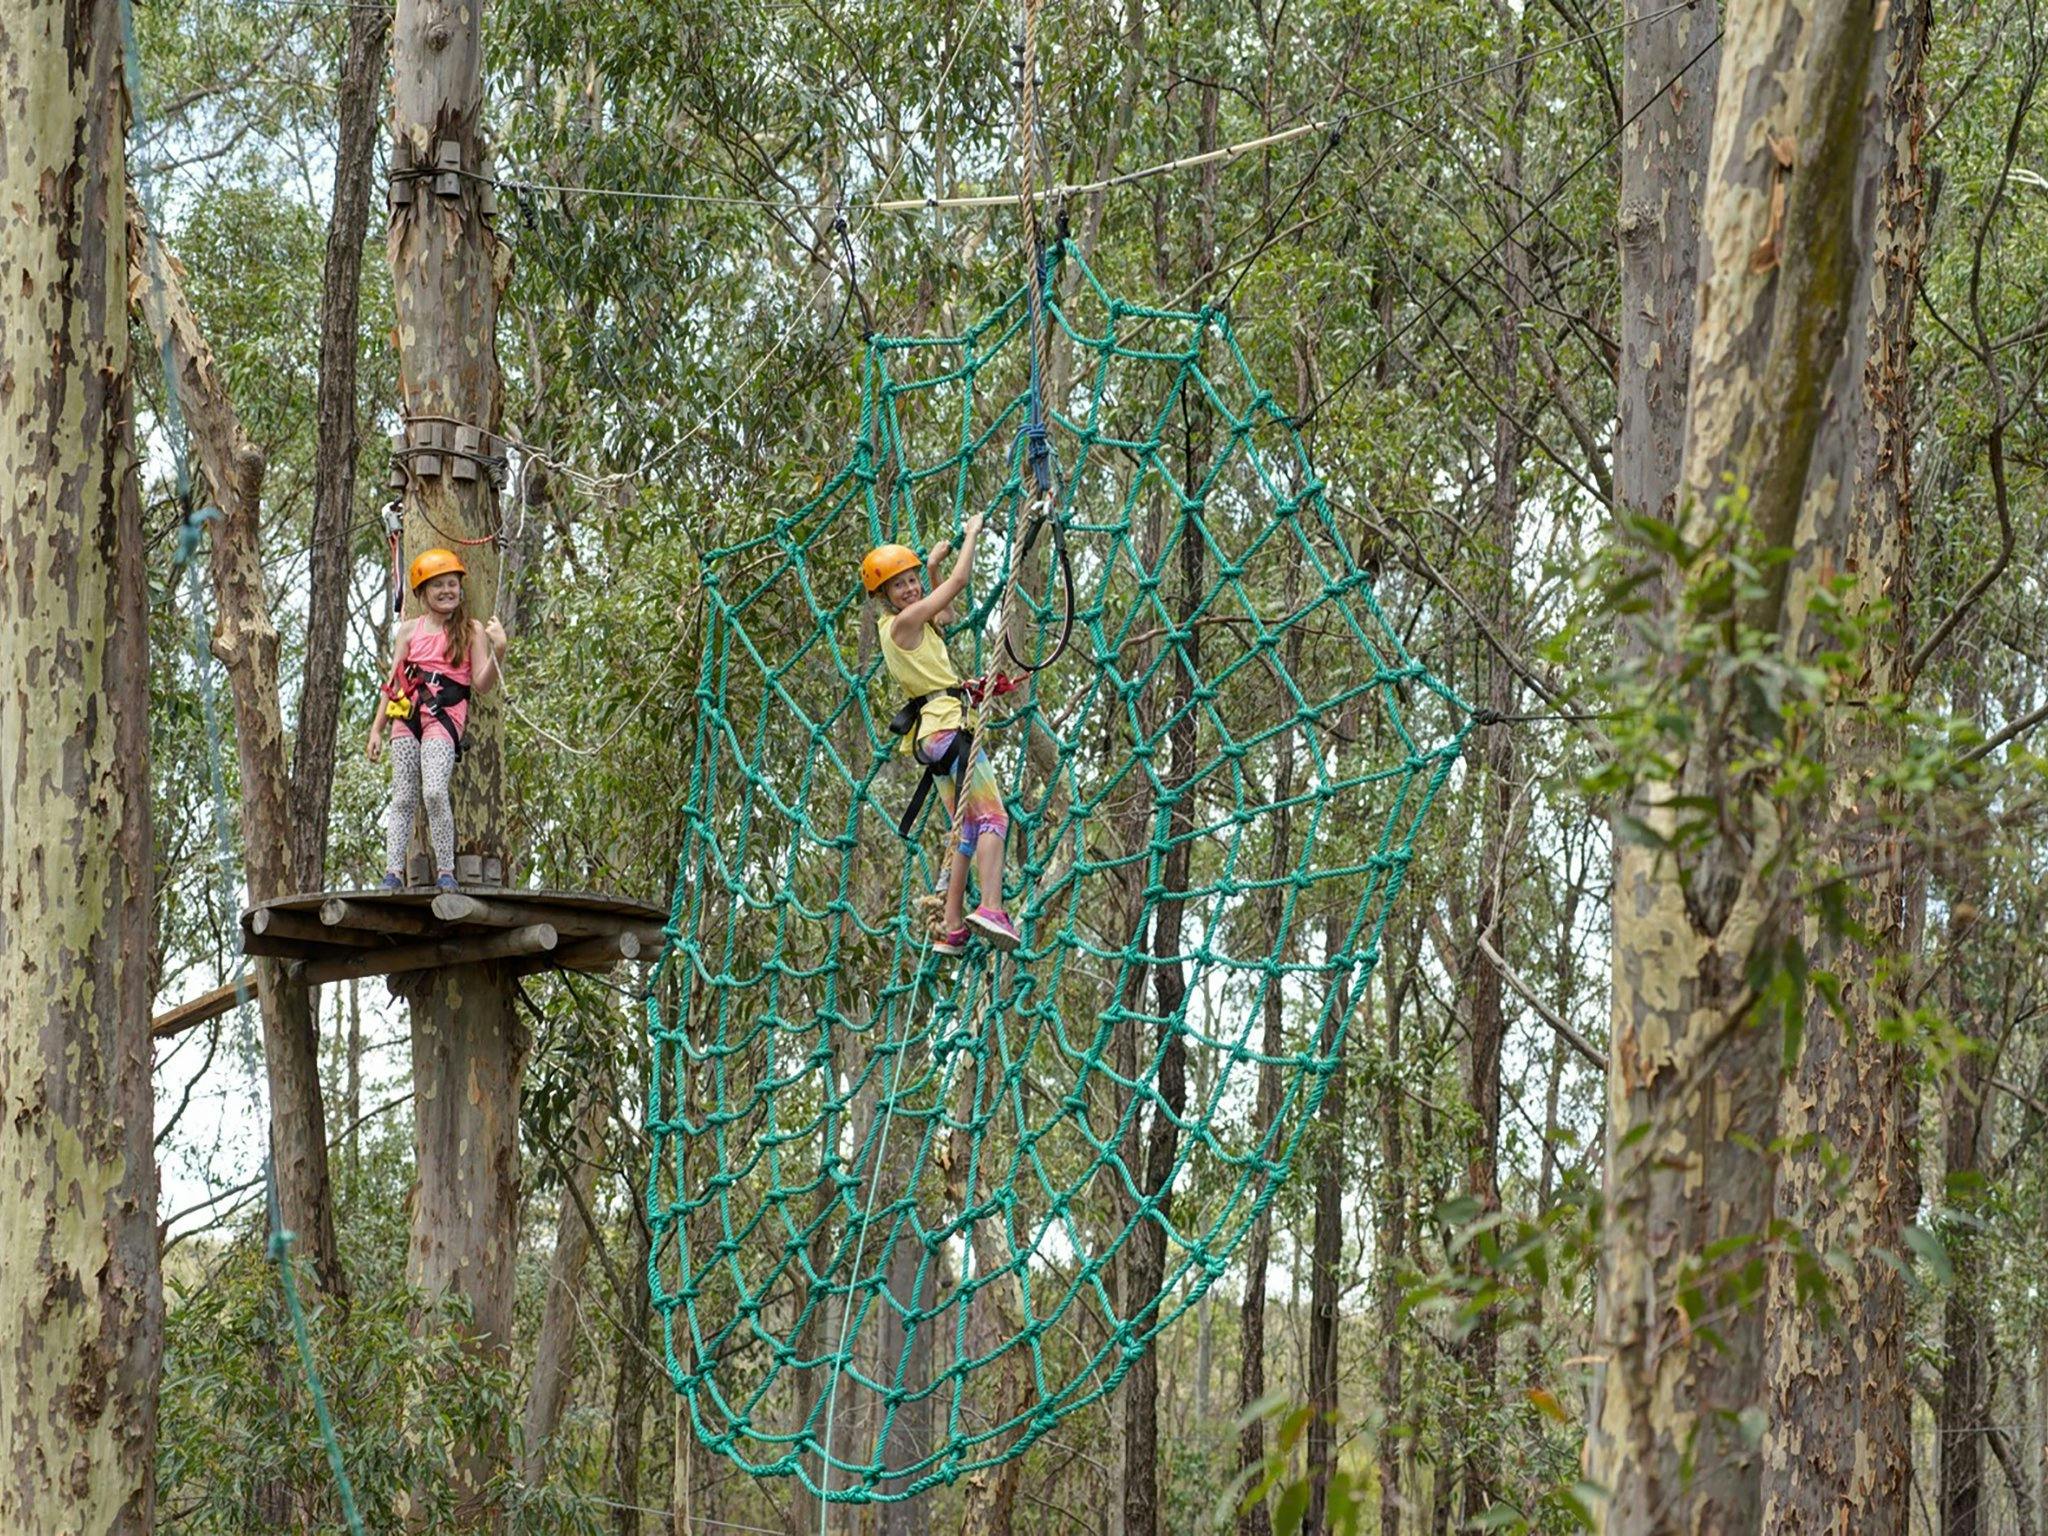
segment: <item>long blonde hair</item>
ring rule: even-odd
[[[459,668],[467,662],[472,635],[472,620],[467,599],[466,585],[458,575],[459,598],[456,608],[441,623],[444,635],[445,652],[451,668]],[[424,582],[421,589],[415,589],[415,597],[419,598]],[[432,617],[431,608],[422,617]]]

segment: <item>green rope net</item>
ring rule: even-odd
[[[1012,1457],[1113,1390],[1156,1338],[1213,1286],[1286,1177],[1366,985],[1422,819],[1456,761],[1472,716],[1391,629],[1293,425],[1256,381],[1224,314],[1153,309],[1114,300],[1068,247],[1047,253],[1044,319],[1060,350],[1033,348],[1027,287],[958,337],[870,338],[863,362],[863,418],[850,460],[804,505],[703,555],[707,622],[670,941],[653,978],[649,1278],[672,1377],[702,1441],[751,1473],[791,1475],[829,1502],[899,1501]],[[971,508],[988,514],[974,605],[949,638],[976,672],[1051,657],[1071,608],[1072,646],[981,720],[1010,814],[1006,900],[1025,942],[1008,957],[979,946],[956,962],[930,952],[931,893],[947,852],[942,810],[909,842],[894,827],[917,773],[885,726],[896,705],[857,571],[868,546],[953,535]],[[1031,432],[1033,381],[1044,371],[1045,435]],[[1038,497],[1033,448],[1045,443],[1051,499]]]

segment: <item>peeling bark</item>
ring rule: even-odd
[[[8,274],[0,306],[0,716],[0,1189],[0,1523],[0,1530],[145,1536],[154,1526],[154,1464],[162,1326],[150,1068],[152,842],[149,816],[147,607],[141,510],[133,449],[125,284],[126,210],[121,24],[116,7],[0,2],[0,61],[10,105],[0,120],[0,258]]]
[[[1177,719],[1168,727],[1168,788],[1176,792],[1168,814],[1169,846],[1160,871],[1165,894],[1155,909],[1149,953],[1156,1012],[1161,1020],[1176,1017],[1184,1006],[1187,974],[1179,957],[1190,868],[1193,808],[1182,789],[1195,773],[1198,725],[1190,704],[1200,671],[1200,631],[1191,627],[1184,639],[1174,641]],[[1156,1202],[1157,1218],[1141,1221],[1130,1236],[1124,1316],[1133,1327],[1150,1327],[1157,1318],[1173,1195],[1167,1184],[1176,1159],[1187,1088],[1187,1046],[1177,1031],[1163,1044],[1139,1175],[1141,1191]],[[1157,1352],[1149,1347],[1134,1362],[1125,1380],[1123,1520],[1124,1536],[1154,1536],[1160,1516]],[[1216,172],[1213,164],[1203,170],[1196,191],[1191,263],[1204,287],[1214,268]],[[1200,485],[1208,472],[1214,425],[1206,405],[1183,393],[1182,409],[1188,413],[1186,485]],[[1180,539],[1180,590],[1177,621],[1185,625],[1200,601],[1204,580],[1205,540],[1190,535]],[[1197,149],[1206,150],[1218,142],[1219,88],[1210,82],[1200,87]]]
[[[609,1107],[603,1094],[587,1090],[579,1113],[573,1163],[566,1169],[554,1244],[549,1260],[547,1289],[522,1423],[522,1480],[529,1486],[539,1485],[545,1474],[549,1449],[569,1393],[592,1237],[586,1213],[593,1210],[599,1164]]]
[[[279,700],[279,637],[270,613],[262,562],[261,501],[266,461],[247,437],[183,291],[181,271],[156,236],[137,221],[131,223],[130,264],[133,298],[171,364],[174,385],[213,510],[207,556],[217,611],[211,649],[227,670],[235,726],[245,878],[252,903],[294,893],[284,733]],[[310,1257],[315,1285],[329,1296],[346,1291],[334,1226],[313,992],[291,980],[282,962],[261,957],[254,961],[270,1102],[270,1144],[282,1220]]]
[[[323,890],[339,708],[345,672],[347,607],[353,563],[350,536],[359,435],[356,411],[356,370],[361,276],[371,196],[378,100],[388,56],[385,44],[391,14],[382,5],[351,6],[347,47],[339,83],[334,198],[323,271],[312,522],[309,537],[309,587],[304,670],[290,778],[290,846],[293,883],[299,890]]]
[[[393,23],[392,175],[411,195],[393,211],[387,239],[397,321],[400,399],[410,421],[498,430],[501,402],[495,331],[498,299],[510,259],[485,217],[481,7],[400,0]],[[409,1257],[409,1278],[428,1294],[458,1296],[468,1307],[476,1349],[506,1361],[511,1350],[520,1166],[518,1120],[526,1037],[512,1010],[512,984],[500,967],[484,965],[421,973],[407,994],[412,1005],[416,1173]],[[445,451],[434,475],[417,461],[405,498],[405,557],[453,543],[467,567],[465,594],[475,617],[488,617],[500,594],[497,489],[487,471],[464,480]],[[499,715],[492,697],[472,703],[461,765],[452,785],[459,851],[502,857],[505,847]],[[501,1431],[458,1452],[464,1526],[497,1525],[503,1516],[487,1507],[482,1488],[509,1460],[508,1439]],[[446,180],[437,174],[441,145],[451,145],[460,171]]]
[[[1466,1097],[1476,1119],[1467,1156],[1466,1191],[1488,1215],[1501,1207],[1498,1157],[1502,1101],[1501,1065],[1507,1027],[1502,970],[1482,946],[1504,953],[1511,866],[1519,855],[1515,824],[1516,728],[1503,722],[1481,732],[1480,844],[1472,946],[1462,965],[1470,1032],[1466,1063]],[[1520,478],[1526,447],[1520,374],[1525,308],[1530,298],[1530,252],[1520,239],[1508,238],[1498,254],[1502,302],[1493,337],[1493,387],[1501,404],[1495,413],[1484,573],[1491,629],[1519,650],[1521,600],[1515,565],[1520,519]],[[1522,141],[1531,98],[1534,8],[1524,8],[1519,25],[1504,30],[1512,64],[1501,77],[1504,117],[1495,171],[1503,226],[1510,226],[1522,199]],[[1485,1423],[1498,1390],[1499,1318],[1496,1307],[1482,1309],[1458,1351],[1466,1379],[1462,1413]],[[1484,1514],[1499,1493],[1498,1458],[1486,1432],[1464,1435],[1469,1450],[1461,1499],[1463,1520],[1472,1522]],[[1519,709],[1520,681],[1502,658],[1487,654],[1486,706],[1505,717]]]
[[[1792,1147],[1777,1175],[1777,1214],[1813,1251],[1842,1255],[1830,1289],[1840,1317],[1831,1324],[1801,1295],[1793,1256],[1780,1252],[1772,1262],[1767,1310],[1770,1422],[1763,1446],[1765,1529],[1791,1536],[1906,1532],[1911,1461],[1910,1401],[1903,1353],[1907,1326],[1905,1283],[1896,1265],[1913,1200],[1906,1121],[1906,1055],[1887,1023],[1910,1006],[1903,967],[1906,882],[1902,847],[1864,788],[1878,763],[1897,759],[1901,733],[1886,711],[1837,707],[1821,723],[1831,791],[1823,856],[1841,867],[1880,865],[1882,873],[1846,884],[1847,931],[1806,921],[1809,960],[1842,984],[1838,1008],[1819,996],[1808,1003],[1802,1053],[1781,1100],[1780,1129]],[[1878,699],[1902,686],[1907,653],[1904,624],[1911,497],[1908,355],[1924,232],[1918,150],[1925,117],[1921,67],[1929,19],[1924,3],[1888,7],[1859,112],[1852,247],[1857,254],[1845,343],[1826,390],[1788,589],[1786,628],[1807,657],[1838,644],[1830,626],[1803,602],[1826,583],[1848,578],[1843,600],[1852,617],[1891,603],[1893,614],[1863,646],[1867,669],[1851,691]]]
[[[1692,726],[1672,747],[1674,779],[1636,797],[1633,812],[1656,846],[1629,845],[1616,863],[1613,1045],[1608,1083],[1607,1206],[1597,1312],[1604,1373],[1589,1449],[1590,1476],[1608,1490],[1607,1532],[1746,1532],[1760,1528],[1763,1493],[1757,1441],[1768,1415],[1760,1246],[1774,1213],[1774,1170],[1768,1150],[1778,1130],[1780,1019],[1752,982],[1778,968],[1771,951],[1800,920],[1784,815],[1747,761],[1783,737],[1784,721],[1713,669],[1688,673],[1674,654],[1665,678]],[[1700,270],[1677,516],[1688,543],[1719,550],[1750,532],[1728,516],[1731,486],[1754,520],[1754,543],[1793,548],[1810,498],[1832,496],[1819,444],[1834,430],[1825,389],[1839,363],[1856,277],[1853,192],[1866,133],[1862,110],[1872,53],[1874,8],[1865,0],[1766,0],[1730,10],[1721,55],[1701,224]],[[1711,583],[1715,558],[1659,569],[1664,603],[1689,603],[1688,625],[1758,630],[1786,656],[1801,653],[1803,612],[1820,576],[1802,561],[1775,566],[1755,597]]]

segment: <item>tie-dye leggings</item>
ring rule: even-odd
[[[958,851],[971,857],[980,838],[988,834],[1007,836],[1008,820],[1002,797],[988,758],[977,739],[967,765],[956,764],[951,772],[939,778],[937,787],[953,825]],[[920,763],[929,764],[943,759],[959,733],[944,729],[918,741],[915,756]]]

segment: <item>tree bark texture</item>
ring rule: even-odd
[[[1936,1529],[1940,1536],[1980,1536],[1984,1528],[1984,1426],[1989,1418],[1985,1368],[1989,1336],[1982,1292],[1984,1267],[1974,1237],[1958,1234],[1948,1245],[1955,1272],[1943,1313],[1943,1352],[1947,1360],[1935,1413],[1938,1472]],[[1967,1052],[1958,1060],[1955,1080],[1945,1087],[1945,1165],[1952,1192],[1958,1180],[1978,1173],[1984,1085],[1983,1057]],[[1969,1016],[1958,1011],[1958,1023]]]
[[[348,39],[339,83],[334,196],[323,269],[312,523],[309,542],[309,588],[304,671],[290,779],[290,857],[293,882],[299,890],[323,890],[338,719],[344,674],[347,607],[352,566],[350,538],[359,437],[356,410],[356,371],[361,278],[370,205],[379,94],[385,73],[390,12],[381,5],[355,5],[349,11]]]
[[[606,1487],[611,1506],[613,1536],[641,1536],[640,1464],[650,1370],[648,1339],[652,1308],[649,1292],[644,1284],[634,1286],[630,1298],[622,1298],[622,1328],[616,1372],[611,1434],[611,1456]],[[636,1214],[628,1220],[632,1236],[630,1275],[645,1274],[650,1242],[648,1227]]]
[[[1626,0],[1623,40],[1624,118],[1634,115],[1660,89],[1664,100],[1644,111],[1623,133],[1617,231],[1622,295],[1619,316],[1621,360],[1617,381],[1618,428],[1613,476],[1619,514],[1675,523],[1692,352],[1699,246],[1699,223],[1715,97],[1718,53],[1711,51],[1673,83],[1689,59],[1711,44],[1721,22],[1717,3],[1700,4],[1665,16],[1660,0]]]
[[[1685,673],[1677,656],[1665,668],[1693,733],[1672,749],[1672,777],[1635,798],[1634,815],[1647,834],[1626,843],[1617,864],[1611,1066],[1608,1080],[1607,1203],[1598,1306],[1604,1374],[1588,1452],[1592,1479],[1608,1490],[1607,1532],[1749,1532],[1761,1520],[1761,1462],[1754,1449],[1767,1401],[1759,1247],[1774,1215],[1770,1146],[1778,1125],[1779,1020],[1751,983],[1799,918],[1783,825],[1746,758],[1782,733],[1782,719],[1737,695],[1726,673]],[[1873,8],[1862,0],[1770,0],[1731,11],[1721,53],[1701,226],[1700,270],[1677,516],[1689,545],[1719,547],[1752,527],[1729,517],[1731,486],[1764,549],[1792,548],[1815,475],[1827,383],[1836,370],[1856,275],[1852,206],[1873,37]],[[1664,598],[1698,608],[1691,624],[1747,625],[1792,655],[1816,574],[1803,566],[1774,565],[1755,594],[1696,582],[1697,565],[1663,568]]]
[[[1719,67],[1719,0],[1666,15],[1657,0],[1625,0],[1622,42],[1623,121],[1617,227],[1620,288],[1614,482],[1618,526],[1647,519],[1677,524],[1700,255],[1699,228]],[[1645,851],[1616,834],[1613,898],[1615,964],[1649,925],[1632,917],[1625,897],[1632,891],[1647,895],[1654,864]],[[1589,1393],[1587,1465],[1597,1469],[1613,1450],[1601,1445],[1607,1372],[1600,1370]],[[1614,1337],[1614,1321],[1607,1317],[1608,1287],[1596,1290],[1595,1338],[1604,1342]],[[1622,974],[1617,968],[1613,995],[1618,1015],[1622,997]],[[1668,595],[1653,588],[1653,601]]]
[[[147,606],[141,510],[131,435],[121,21],[117,7],[0,2],[0,64],[10,102],[0,118],[0,255],[7,277],[0,294],[0,660],[0,1189],[0,1529],[32,1535],[143,1536],[152,1529],[162,1306],[157,1238],[150,1037],[153,855],[149,811]]]
[[[1169,770],[1158,798],[1168,806],[1169,849],[1162,862],[1161,878],[1166,894],[1155,910],[1150,948],[1155,1008],[1160,1019],[1176,1018],[1186,1004],[1186,973],[1179,956],[1190,870],[1193,811],[1186,788],[1195,771],[1199,721],[1191,703],[1200,673],[1200,630],[1190,625],[1184,638],[1175,638],[1175,718],[1167,731]],[[1155,1324],[1164,1272],[1172,1193],[1168,1183],[1177,1155],[1187,1087],[1187,1049],[1184,1037],[1176,1031],[1163,1041],[1139,1177],[1141,1191],[1159,1215],[1141,1220],[1130,1236],[1125,1318],[1135,1328]],[[1125,1536],[1156,1536],[1160,1514],[1157,1352],[1147,1347],[1125,1378],[1123,1525]],[[1190,264],[1204,287],[1215,266],[1216,167],[1205,167],[1196,186]],[[1181,409],[1187,413],[1185,485],[1200,485],[1208,474],[1214,426],[1208,406],[1190,389],[1182,391]],[[1178,541],[1180,573],[1179,622],[1186,625],[1202,599],[1206,542],[1190,527]],[[1210,82],[1200,87],[1197,150],[1205,152],[1218,142],[1219,88]]]
[[[181,273],[157,237],[136,222],[131,229],[131,283],[152,334],[170,358],[175,388],[211,507],[217,514],[208,527],[209,568],[217,612],[211,647],[227,671],[235,726],[245,878],[252,903],[292,894],[287,762],[279,695],[279,636],[271,616],[262,570],[261,501],[266,465],[263,453],[247,437],[183,291]],[[313,992],[274,958],[253,961],[264,1034],[264,1054],[270,1103],[270,1147],[282,1219],[311,1259],[314,1282],[330,1296],[345,1290],[335,1234]]]
[[[1249,1412],[1265,1395],[1266,1300],[1271,1248],[1272,1216],[1270,1205],[1253,1225],[1246,1242],[1244,1291],[1240,1309],[1240,1470],[1262,1467],[1266,1455],[1264,1418]],[[1266,942],[1275,955],[1284,952],[1285,876],[1293,843],[1290,801],[1295,789],[1295,738],[1287,732],[1277,742],[1273,796],[1273,833],[1266,876],[1272,882],[1265,904]],[[1285,1046],[1285,993],[1281,985],[1268,985],[1262,997],[1262,1063],[1258,1074],[1253,1127],[1258,1145],[1264,1150],[1279,1118],[1283,1092],[1278,1063]],[[1236,1518],[1237,1536],[1269,1536],[1272,1520],[1265,1500],[1241,1508]],[[1286,611],[1294,611],[1299,602],[1302,562],[1298,553],[1291,558],[1286,583]],[[1287,660],[1290,670],[1299,665],[1302,635],[1298,626],[1287,638]]]
[[[1387,1419],[1378,1438],[1380,1536],[1399,1536],[1407,1439],[1393,1432],[1403,1401],[1403,1362],[1401,1348],[1402,1263],[1407,1241],[1407,1185],[1402,1093],[1399,1073],[1404,1069],[1401,1014],[1407,980],[1406,967],[1400,975],[1388,977],[1385,987],[1384,1059],[1379,1068],[1377,1088],[1381,1167],[1377,1190],[1376,1314],[1381,1337],[1380,1404]]]
[[[447,7],[435,0],[400,0],[393,23],[393,177],[400,194],[387,237],[398,331],[400,399],[417,446],[431,429],[442,451],[407,455],[411,471],[405,498],[405,559],[435,545],[455,548],[466,565],[465,597],[476,618],[490,614],[499,589],[496,488],[486,467],[456,451],[467,427],[474,451],[488,451],[501,408],[495,332],[497,304],[509,257],[488,223],[482,124],[482,7]],[[517,1132],[525,1037],[512,1012],[512,983],[497,966],[469,966],[422,973],[412,989],[416,1178],[409,1260],[411,1280],[429,1294],[458,1296],[468,1307],[477,1347],[503,1361],[511,1349],[520,1165]],[[501,736],[494,701],[487,697],[471,705],[462,761],[452,785],[459,851],[503,855]],[[475,1491],[507,1463],[507,1436],[464,1448],[456,1476]],[[490,1518],[479,1495],[465,1501],[465,1521],[478,1525]]]
[[[568,1397],[580,1326],[592,1235],[590,1226],[609,1105],[604,1094],[587,1090],[579,1110],[572,1159],[566,1168],[553,1249],[549,1258],[547,1288],[522,1421],[522,1481],[533,1487],[545,1478],[549,1447]]]
[[[1907,889],[1901,844],[1867,789],[1875,767],[1903,750],[1902,732],[1885,710],[1835,707],[1822,722],[1830,788],[1823,857],[1841,869],[1878,869],[1843,881],[1848,924],[1842,932],[1807,919],[1809,961],[1840,981],[1839,1000],[1811,997],[1799,1060],[1784,1087],[1779,1127],[1789,1146],[1775,1188],[1778,1218],[1816,1253],[1842,1255],[1829,1287],[1840,1317],[1832,1326],[1800,1292],[1794,1256],[1781,1250],[1772,1260],[1766,1316],[1770,1397],[1763,1472],[1765,1529],[1791,1536],[1830,1536],[1840,1530],[1903,1534],[1908,1527],[1911,1442],[1905,1282],[1896,1264],[1915,1197],[1909,1159],[1905,1050],[1888,1023],[1911,1007],[1903,957]],[[1860,648],[1866,668],[1849,689],[1856,698],[1881,698],[1903,686],[1911,501],[1908,355],[1924,233],[1918,147],[1925,120],[1921,67],[1929,10],[1909,0],[1886,7],[1858,109],[1852,233],[1853,280],[1840,299],[1850,308],[1844,343],[1826,391],[1797,539],[1786,631],[1807,658],[1839,644],[1830,623],[1801,602],[1833,581],[1851,615],[1875,615],[1887,603],[1892,614]]]
[[[1503,953],[1510,866],[1515,862],[1516,728],[1503,722],[1486,728],[1482,736],[1481,834],[1472,949],[1465,967],[1470,1035],[1467,1056],[1467,1102],[1476,1117],[1467,1159],[1466,1191],[1487,1215],[1500,1209],[1498,1157],[1502,1099],[1501,1065],[1507,1027],[1501,966],[1488,958],[1481,940]],[[1522,627],[1515,566],[1520,504],[1520,475],[1527,444],[1521,417],[1520,371],[1525,309],[1530,295],[1530,252],[1518,237],[1505,240],[1498,255],[1502,303],[1493,338],[1493,388],[1501,404],[1495,414],[1485,558],[1490,625],[1513,646]],[[1498,1459],[1486,1418],[1497,1391],[1500,1322],[1496,1308],[1483,1308],[1460,1348],[1468,1420],[1463,1519],[1476,1520],[1492,1505],[1499,1485]],[[1506,31],[1513,63],[1499,76],[1503,115],[1495,175],[1502,227],[1512,227],[1522,198],[1522,139],[1531,96],[1532,66],[1528,56],[1535,10],[1524,8],[1520,24]],[[1501,657],[1486,657],[1486,704],[1504,717],[1518,708],[1519,679]]]
[[[1340,1432],[1338,1379],[1340,1330],[1339,1299],[1343,1250],[1345,1132],[1347,1082],[1338,1024],[1349,1012],[1348,993],[1343,993],[1325,1013],[1317,1053],[1334,1062],[1317,1116],[1313,1154],[1315,1216],[1311,1248],[1310,1336],[1307,1383],[1310,1417],[1306,1432],[1305,1469],[1310,1486],[1302,1527],[1305,1536],[1324,1536],[1329,1529],[1328,1493],[1335,1469]],[[1328,916],[1325,933],[1326,952],[1335,953],[1344,946],[1348,917],[1338,902]],[[1357,731],[1357,710],[1349,709],[1339,736],[1350,739]],[[1340,977],[1334,984],[1343,992],[1347,983]]]

